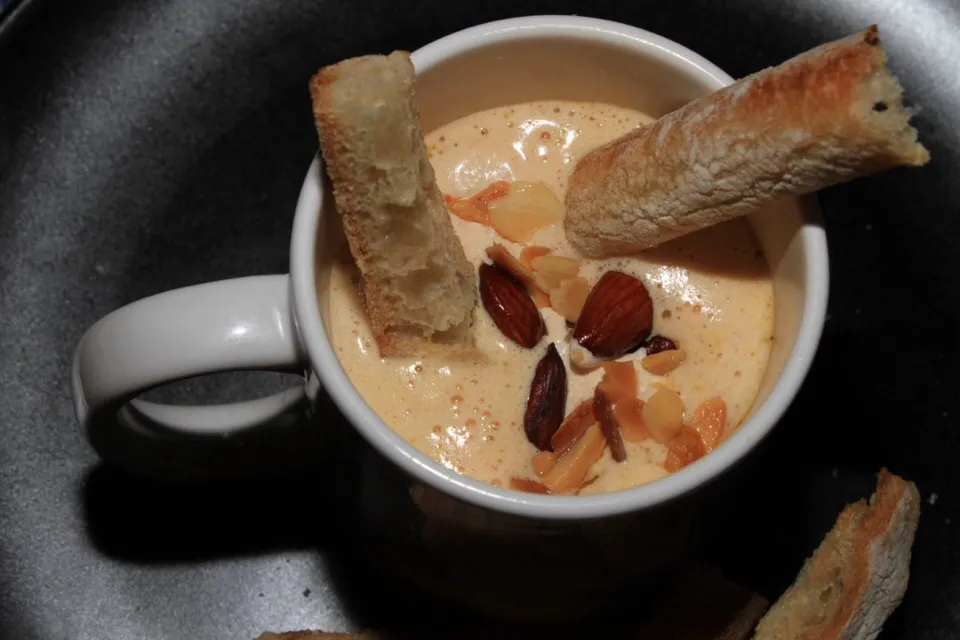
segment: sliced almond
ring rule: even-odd
[[[537,476],[541,477],[545,475],[553,468],[557,460],[557,456],[555,453],[548,451],[542,451],[533,456],[532,462],[532,466]]]
[[[564,420],[551,439],[552,449],[556,454],[561,455],[584,433],[589,426],[597,422],[592,397],[580,403]]]
[[[477,203],[470,199],[463,199],[450,196],[446,196],[445,201],[449,212],[466,221],[479,223],[489,226],[490,222],[489,214],[486,207],[481,207]]]
[[[559,280],[548,278],[535,271],[533,271],[536,288],[549,294],[550,290],[559,286]]]
[[[554,467],[543,479],[543,483],[552,493],[570,493],[579,489],[583,484],[591,468],[601,457],[607,442],[598,424],[590,426],[565,455],[561,457]]]
[[[637,389],[637,381],[636,370],[633,362],[608,361],[602,364],[604,371],[604,382],[616,397],[614,402],[619,402],[623,399],[632,397],[636,397]]]
[[[696,430],[702,439],[707,451],[713,450],[721,440],[725,431],[727,420],[727,406],[723,399],[718,397],[712,397],[699,404],[694,411],[689,426]]]
[[[537,307],[541,309],[551,307],[551,300],[550,296],[538,287],[535,286],[530,290]]]
[[[486,254],[494,264],[506,270],[529,289],[533,292],[532,290],[535,286],[534,275],[532,271],[523,264],[520,260],[515,257],[501,244],[495,243],[486,249]]]
[[[521,262],[530,269],[532,269],[531,261],[535,258],[547,255],[550,253],[550,249],[536,245],[529,245],[531,246],[526,246],[521,250],[520,257]]]
[[[506,195],[488,203],[491,226],[503,237],[514,242],[527,243],[539,229],[561,222],[564,217],[564,208],[562,203],[552,191],[542,183],[515,182],[510,185]]]
[[[577,321],[589,291],[589,284],[585,278],[576,277],[569,279],[562,280],[557,287],[550,290],[549,296],[550,306],[568,321],[573,323]]]
[[[659,443],[666,444],[672,440],[680,431],[683,426],[683,417],[684,409],[682,401],[676,392],[666,389],[659,389],[645,403],[642,410],[642,419],[651,436]]]
[[[571,336],[568,340],[569,344],[569,360],[574,367],[582,371],[587,371],[595,369],[602,365],[603,361],[595,356],[577,342]]]
[[[686,352],[679,349],[658,352],[653,355],[648,355],[641,360],[641,366],[651,374],[663,376],[671,372],[681,365],[686,360]]]
[[[577,277],[579,273],[580,263],[576,260],[571,258],[558,256],[547,255],[531,259],[531,268],[539,275],[543,276],[547,282],[560,284],[558,283],[563,280]]]
[[[674,472],[694,462],[706,454],[706,448],[698,432],[690,427],[684,427],[669,444],[667,456],[664,462],[665,469],[670,472]]]
[[[602,382],[596,387],[594,397],[594,410],[597,416],[603,433],[611,450],[612,457],[617,462],[624,462],[627,456],[619,426],[613,411],[613,401],[610,395],[606,391]]]
[[[651,438],[650,434],[644,422],[642,413],[645,403],[639,399],[634,397],[618,400],[614,405],[614,415],[619,425],[623,439],[630,442],[640,442]]]
[[[481,191],[469,198],[461,198],[445,194],[444,199],[448,209],[451,213],[466,221],[475,222],[489,226],[492,224],[489,213],[489,203],[507,195],[509,188],[509,183],[505,181],[499,181],[489,185]]]
[[[542,484],[533,480],[522,478],[510,478],[510,488],[514,490],[538,494],[545,494],[549,493],[548,488]]]
[[[491,203],[504,198],[509,195],[511,188],[511,183],[506,181],[501,180],[490,184],[471,198],[475,203],[488,210]]]

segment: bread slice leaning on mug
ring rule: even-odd
[[[432,344],[469,345],[476,301],[476,276],[455,233],[425,147],[414,93],[415,73],[408,53],[399,51],[386,56],[373,55],[350,59],[321,69],[310,81],[314,115],[323,156],[349,247],[361,273],[363,301],[382,355],[419,355]]]
[[[911,553],[920,514],[920,498],[917,486],[883,469],[879,473],[876,491],[869,502],[863,500],[847,506],[840,514],[833,528],[803,567],[795,582],[770,609],[758,624],[754,640],[875,640],[888,617],[900,604],[908,584]]]
[[[910,112],[903,106],[901,85],[886,67],[886,55],[880,43],[876,25],[853,35],[815,48],[775,67],[765,69],[673,112],[583,156],[572,173],[566,198],[566,233],[571,244],[584,255],[597,258],[638,252],[672,239],[754,211],[776,199],[810,193],[829,186],[897,166],[919,166],[929,161],[929,153],[917,140],[917,131],[909,124]]]

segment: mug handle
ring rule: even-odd
[[[165,405],[136,399],[140,393],[162,384],[199,375],[228,371],[253,370],[306,373],[306,358],[298,338],[292,310],[289,275],[270,275],[231,279],[173,290],[136,301],[105,316],[86,332],[75,351],[72,373],[72,387],[76,416],[92,445],[109,440],[109,431],[122,429],[158,435],[224,436],[270,424],[285,414],[300,411],[306,403],[305,384],[264,398],[231,404],[200,406]]]

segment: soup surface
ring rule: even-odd
[[[328,327],[335,350],[349,377],[373,410],[402,437],[443,465],[481,481],[508,487],[514,479],[539,480],[534,462],[537,449],[524,434],[523,417],[535,367],[552,341],[567,367],[568,392],[566,414],[592,395],[605,370],[570,367],[567,320],[550,307],[540,309],[548,332],[532,350],[522,348],[505,337],[482,307],[476,312],[476,342],[482,357],[471,360],[435,361],[431,359],[380,358],[358,297],[355,270],[348,258],[323,266],[329,270],[329,314]],[[551,256],[568,256],[580,262],[579,273],[592,287],[604,272],[616,269],[643,280],[654,303],[654,334],[670,338],[687,355],[683,363],[664,375],[655,375],[640,365],[647,351],[643,348],[619,360],[635,362],[638,399],[645,401],[661,388],[676,392],[683,403],[685,421],[689,422],[702,402],[719,399],[726,406],[723,437],[729,436],[747,415],[756,396],[773,341],[773,289],[767,264],[745,218],[704,230],[629,258],[585,261],[567,243],[560,223],[542,228],[525,244],[548,248]],[[579,156],[651,120],[645,114],[605,104],[555,101],[519,104],[473,114],[428,133],[427,141],[440,188],[447,196],[468,198],[497,181],[543,183],[562,202],[568,176]],[[626,461],[615,462],[608,447],[591,467],[589,481],[577,490],[583,494],[621,490],[653,481],[669,473],[668,444],[646,436],[625,441]],[[524,246],[507,240],[489,226],[452,217],[468,259],[478,266],[487,259],[486,248],[498,242],[518,257]]]

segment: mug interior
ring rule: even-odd
[[[332,349],[322,321],[327,312],[326,283],[315,280],[325,253],[343,237],[332,216],[325,216],[322,167],[316,159],[305,182],[295,221],[291,270],[299,332],[323,384],[345,415],[374,447],[417,478],[463,500],[495,510],[539,518],[562,519],[602,517],[655,505],[683,494],[710,480],[746,454],[774,425],[795,395],[815,352],[825,314],[827,289],[826,243],[813,200],[785,202],[751,216],[751,223],[771,267],[775,299],[775,336],[770,360],[750,415],[727,441],[704,458],[661,480],[629,490],[592,496],[541,496],[497,488],[447,470],[398,436],[370,409],[349,382]],[[662,38],[628,26],[584,18],[546,16],[502,21],[469,29],[440,40],[412,54],[418,77],[416,88],[422,126],[425,132],[477,111],[533,100],[580,100],[604,102],[660,116],[731,83],[733,79],[696,54]]]

